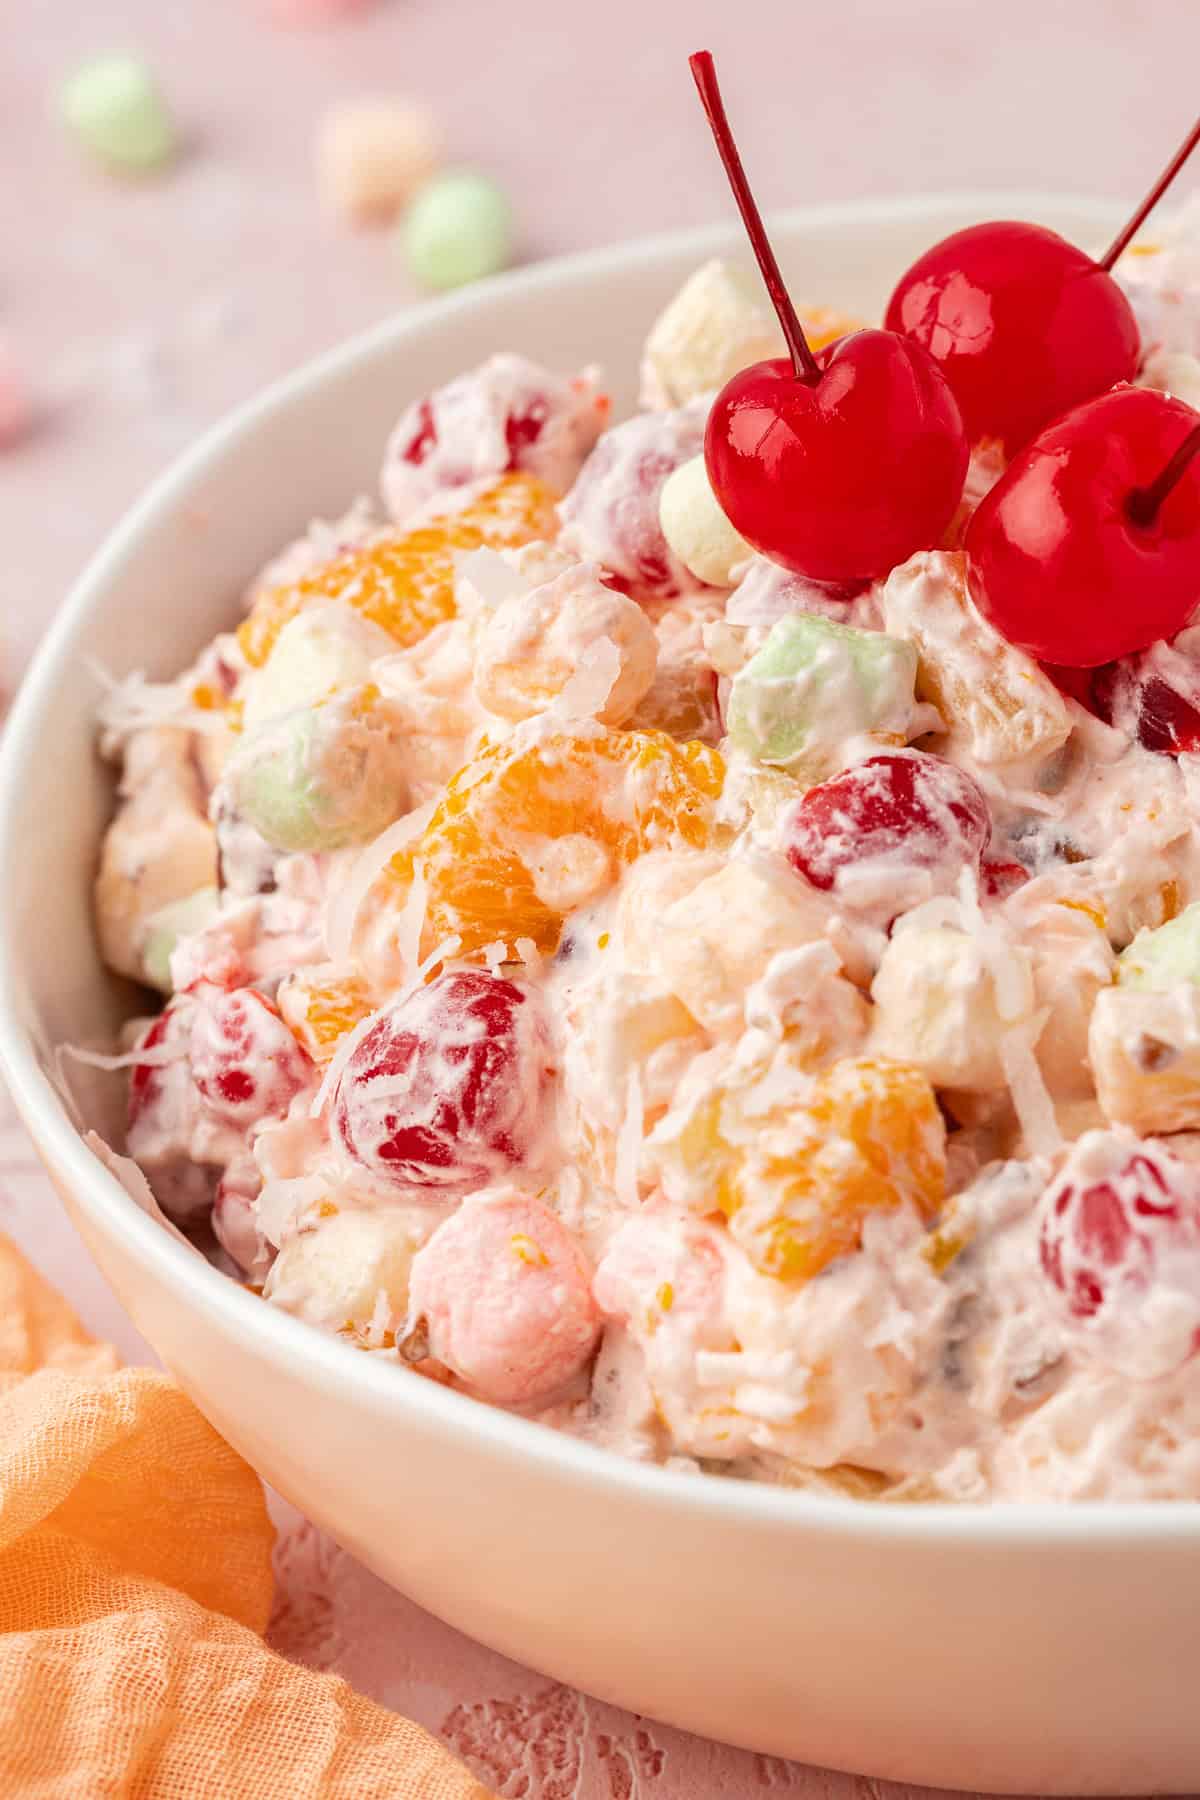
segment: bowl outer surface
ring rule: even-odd
[[[55,623],[15,706],[0,759],[0,1056],[25,1122],[91,1252],[139,1327],[204,1411],[269,1481],[380,1574],[444,1618],[506,1654],[630,1709],[759,1750],[908,1781],[997,1791],[1052,1793],[1186,1791],[1200,1785],[1200,1732],[1193,1698],[1200,1673],[1200,1506],[872,1507],[644,1468],[398,1374],[258,1302],[153,1221],[81,1142],[48,1072],[51,1045],[109,1035],[129,998],[99,967],[90,918],[90,881],[112,786],[92,752],[98,669],[168,676],[235,615],[237,593],[257,567],[316,514],[337,514],[358,491],[373,491],[384,436],[404,402],[498,348],[515,348],[557,367],[600,361],[622,409],[632,404],[637,352],[652,315],[705,255],[742,252],[733,226],[549,263],[401,318],[302,371],[211,434],[154,488],[108,542]],[[970,196],[805,211],[780,220],[776,241],[796,295],[873,317],[905,264],[938,236],[985,216],[1035,217],[1084,242],[1103,239],[1116,214],[1102,202]],[[113,1133],[111,1083],[81,1095],[85,1123]]]

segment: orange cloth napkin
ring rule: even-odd
[[[488,1800],[487,1792],[423,1730],[353,1693],[342,1679],[294,1667],[262,1642],[272,1598],[272,1533],[259,1480],[167,1377],[150,1369],[119,1369],[113,1350],[90,1340],[73,1315],[9,1243],[0,1236],[0,1794],[7,1800],[91,1800],[98,1796],[180,1800]]]

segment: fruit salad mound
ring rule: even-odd
[[[958,507],[929,542],[879,574],[831,585],[752,547],[718,503],[705,450],[716,391],[783,343],[752,278],[716,262],[697,271],[651,326],[640,364],[641,411],[614,421],[597,370],[555,371],[503,354],[405,407],[385,449],[380,493],[291,545],[248,587],[242,614],[172,683],[124,682],[104,700],[100,745],[121,776],[95,889],[103,958],[160,1000],[128,1029],[128,1148],[163,1213],[270,1304],[390,1364],[397,1381],[433,1380],[650,1463],[887,1499],[1200,1498],[1200,628],[1083,669],[1039,660],[979,604],[971,525],[1028,451],[976,435]],[[1186,224],[1118,265],[1142,331],[1136,392],[1200,398],[1200,237]],[[854,343],[856,320],[801,311],[813,345]],[[1129,562],[1128,615],[1143,605]]]

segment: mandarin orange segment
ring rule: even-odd
[[[842,313],[836,309],[824,305],[810,306],[801,305],[797,309],[810,347],[815,351],[842,337],[864,328],[864,321]]]
[[[870,1058],[845,1058],[817,1079],[809,1099],[776,1127],[768,1123],[718,1190],[718,1202],[730,1221],[730,1229],[760,1272],[784,1280],[807,1281],[838,1257],[859,1247],[864,1221],[872,1211],[893,1210],[908,1201],[927,1222],[939,1212],[945,1190],[945,1134],[933,1089],[921,1071],[909,1065]]]
[[[277,997],[281,1014],[301,1045],[318,1065],[328,1062],[334,1054],[340,1039],[353,1029],[375,1009],[368,985],[360,976],[316,968],[293,975],[281,985]]]
[[[284,624],[312,602],[340,600],[389,633],[401,648],[410,646],[455,613],[454,586],[457,554],[482,547],[501,549],[555,536],[558,527],[552,490],[530,474],[515,472],[499,477],[463,508],[411,529],[385,533],[347,551],[294,582],[269,588],[259,595],[237,633],[242,652],[252,667],[265,663]]]
[[[565,914],[606,888],[624,866],[649,849],[679,845],[701,848],[713,837],[715,804],[724,780],[724,760],[710,747],[650,731],[608,731],[593,735],[565,734],[514,749],[511,743],[485,744],[474,761],[454,776],[422,836],[394,858],[389,870],[406,887],[419,867],[427,886],[422,955],[453,934],[461,939],[460,955],[471,955],[490,943],[528,937],[544,953],[555,950]]]

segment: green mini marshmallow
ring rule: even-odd
[[[384,725],[373,721],[350,696],[277,717],[248,735],[228,767],[226,777],[235,810],[274,848],[286,852],[331,851],[370,840],[404,812],[407,790],[399,741]]]
[[[1200,983],[1200,901],[1188,906],[1176,917],[1156,929],[1143,929],[1117,959],[1117,980],[1119,985],[1139,989],[1164,990],[1190,983]]]
[[[511,207],[502,189],[486,175],[467,169],[451,169],[433,177],[419,189],[400,225],[400,244],[409,269],[418,282],[431,289],[448,290],[499,272],[511,261],[513,229]]]
[[[97,57],[81,67],[63,83],[58,96],[59,114],[84,150],[114,171],[137,174],[161,168],[171,161],[176,149],[176,136],[171,118],[150,68],[133,54],[114,53]]]
[[[852,628],[818,616],[797,613],[777,620],[764,644],[733,680],[727,713],[728,735],[734,746],[758,760],[813,781],[836,769],[838,750],[847,738],[872,731],[905,734],[913,707],[918,658],[914,645],[881,633]]]
[[[219,911],[219,897],[216,887],[205,887],[158,910],[148,921],[146,940],[142,952],[142,966],[146,982],[168,996],[174,991],[170,971],[170,959],[180,938],[201,930],[213,920]]]

